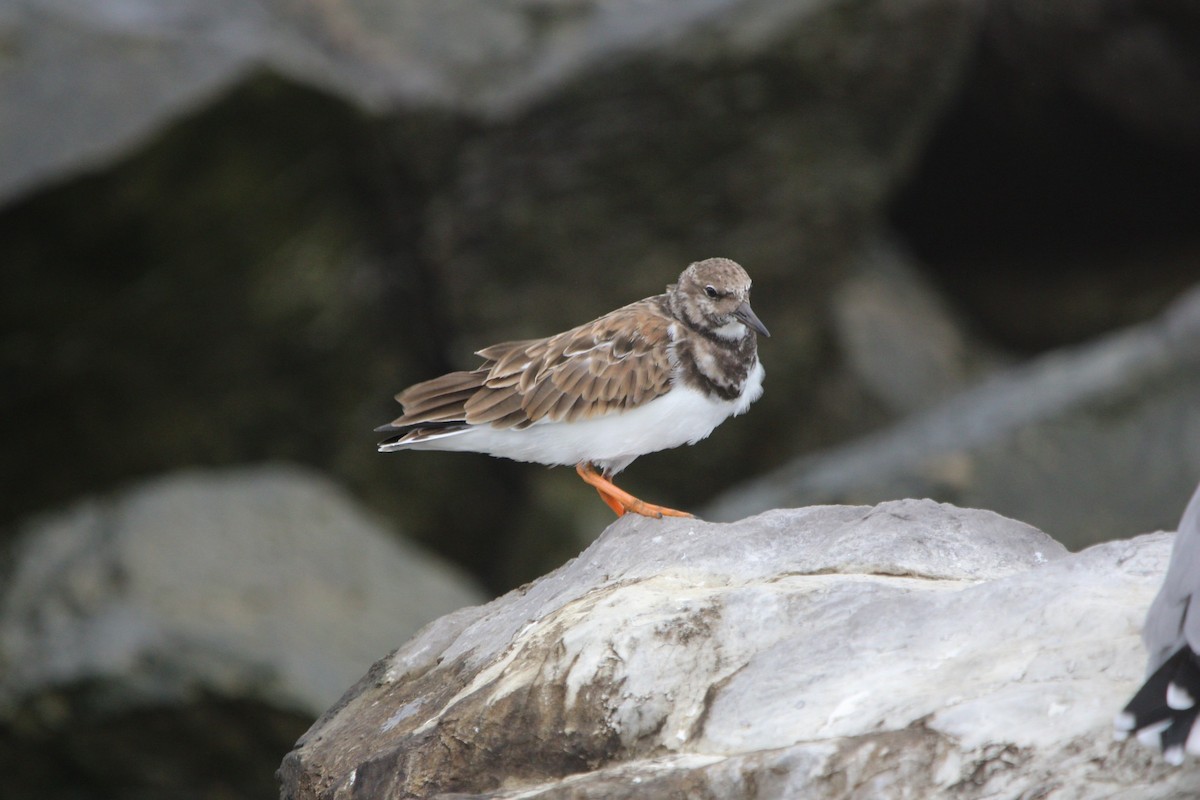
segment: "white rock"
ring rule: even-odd
[[[772,512],[731,524],[626,518],[616,523],[580,558],[525,588],[431,628],[379,665],[320,720],[283,764],[285,796],[311,797],[304,788],[342,786],[351,770],[369,763],[375,781],[366,787],[359,768],[356,787],[382,798],[460,790],[498,798],[715,796],[720,797],[1089,797],[1120,790],[1135,798],[1170,797],[1200,777],[1196,766],[1172,771],[1111,740],[1111,719],[1141,678],[1144,660],[1138,629],[1168,558],[1171,536],[1160,534],[1102,545],[1073,556],[1036,529],[992,514],[920,501],[900,501],[867,507],[821,507]],[[396,722],[396,712],[416,702],[422,710]],[[410,652],[426,653],[414,668]]]
[[[256,699],[311,715],[327,706],[367,666],[435,616],[482,599],[479,591],[461,574],[387,532],[329,482],[297,469],[276,467],[209,473],[184,473],[145,484],[113,498],[89,500],[62,514],[30,522],[16,546],[13,569],[0,601],[0,718],[37,693],[90,685],[107,685],[107,696],[132,705],[178,700],[202,690],[223,697]]]

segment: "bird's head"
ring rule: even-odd
[[[727,258],[711,258],[691,264],[681,275],[678,282],[668,287],[671,306],[675,314],[693,327],[732,341],[740,340],[751,329],[766,336],[770,335],[767,329],[754,313],[750,305],[751,278],[739,264]]]

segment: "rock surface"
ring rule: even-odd
[[[282,765],[283,796],[290,799],[355,797],[606,798],[1094,797],[1179,798],[1200,779],[1200,767],[1172,770],[1110,740],[1111,716],[1141,677],[1145,661],[1137,630],[1168,559],[1171,536],[1159,534],[1098,546],[1075,556],[1032,527],[992,514],[921,501],[895,501],[872,507],[820,507],[770,512],[732,524],[624,518],[562,569],[486,605],[443,617],[376,666],[308,731]]]
[[[896,415],[901,416],[933,406],[976,383],[1003,361],[970,335],[963,320],[920,272],[918,263],[895,238],[887,237],[865,242],[855,262],[854,274],[841,284],[832,297],[831,310],[838,345],[849,370],[869,393]]]
[[[0,600],[0,744],[8,788],[45,798],[86,790],[113,796],[178,796],[200,788],[248,797],[269,788],[278,753],[367,666],[431,619],[482,598],[468,579],[413,546],[394,539],[327,481],[296,469],[275,467],[215,473],[187,472],[145,484],[115,497],[85,501],[65,513],[31,521],[18,541]]]
[[[697,59],[741,57],[809,22],[812,35],[824,36],[822,15],[843,4],[826,0],[801,4],[731,0],[676,6],[627,1],[599,4],[578,0],[550,3],[528,0],[499,4],[476,0],[451,4],[412,2],[386,7],[364,0],[328,5],[286,1],[250,5],[236,2],[174,2],[168,6],[148,0],[78,4],[56,0],[24,0],[6,5],[0,17],[5,69],[0,74],[0,105],[21,112],[0,117],[0,143],[9,157],[0,160],[0,199],[51,176],[87,168],[110,159],[258,70],[274,71],[301,83],[320,86],[374,111],[423,105],[484,116],[510,116],[578,75],[632,51],[655,47],[665,38],[685,36],[708,51],[694,53]],[[892,22],[927,7],[960,5],[946,0],[909,0],[890,12]]]
[[[1000,373],[931,410],[906,419],[886,431],[824,453],[802,457],[772,473],[742,484],[717,499],[705,515],[717,519],[735,519],[764,508],[815,503],[871,503],[898,496],[929,497],[966,506],[987,508],[1032,523],[1073,549],[1140,530],[1173,527],[1200,474],[1200,287],[1178,301],[1157,319],[1080,347],[1060,350]]]

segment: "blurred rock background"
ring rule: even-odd
[[[719,254],[741,261],[755,278],[755,309],[774,333],[760,348],[768,370],[765,398],[699,446],[642,458],[622,483],[650,499],[726,519],[780,504],[860,502],[911,496],[985,507],[1037,526],[1071,547],[1173,525],[1200,472],[1200,303],[1184,295],[1200,277],[1200,10],[1184,0],[722,0],[685,4],[587,0],[264,2],[10,0],[0,6],[0,412],[8,422],[2,462],[3,622],[1,739],[30,784],[62,772],[67,782],[38,796],[79,796],[103,773],[100,796],[165,791],[186,755],[154,751],[154,775],[132,772],[62,735],[78,713],[102,731],[108,714],[184,715],[200,743],[219,707],[227,747],[192,746],[211,765],[243,735],[280,755],[321,703],[213,680],[190,659],[168,659],[171,693],[112,691],[121,669],[54,673],[39,682],[14,665],[86,628],[31,617],[28,592],[94,597],[68,581],[25,582],[43,550],[95,553],[93,525],[67,525],[79,541],[37,545],[82,503],[127,504],[175,471],[258,486],[242,468],[280,461],[302,466],[299,481],[333,481],[388,536],[456,567],[464,598],[498,594],[577,554],[611,516],[574,474],[463,454],[376,454],[371,429],[397,414],[391,395],[410,383],[474,363],[471,351],[499,340],[549,334],[661,289],[691,260]],[[123,587],[174,585],[159,572],[165,559],[99,571]],[[175,650],[176,637],[110,661],[135,674]],[[193,796],[252,796],[236,779]],[[204,659],[233,657],[204,633]],[[111,607],[68,600],[82,619]],[[335,543],[345,526],[319,514]],[[414,625],[450,609],[431,603]],[[221,612],[186,602],[203,619]]]

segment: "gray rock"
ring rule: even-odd
[[[631,50],[644,49],[686,33],[704,48],[703,58],[739,58],[840,2],[793,3],[734,0],[688,4],[651,4],[630,0],[597,4],[580,0],[550,3],[529,0],[500,4],[474,0],[453,3],[415,2],[384,4],[361,0],[331,6],[286,0],[262,3],[130,0],[78,4],[64,0],[18,0],[0,9],[0,106],[11,112],[0,116],[0,198],[10,197],[36,184],[109,161],[255,71],[269,70],[336,93],[373,111],[402,106],[431,106],[488,117],[511,115],[576,76]]]
[[[1108,792],[1131,798],[1182,797],[1200,776],[1196,765],[1172,772],[1136,749],[1111,742],[1111,717],[1141,677],[1144,660],[1137,629],[1167,561],[1172,537],[1159,534],[1103,545],[1074,556],[1036,529],[998,516],[919,500],[868,507],[819,507],[772,512],[731,524],[625,518],[611,526],[593,546],[555,573],[489,604],[444,618],[378,664],[313,726],[282,765],[283,797],[426,797],[449,791],[490,798],[815,797],[1096,797]]]
[[[0,198],[8,198],[41,183],[108,163],[144,143],[147,138],[259,70],[272,70],[345,93],[353,100],[378,105],[389,95],[413,98],[430,92],[433,79],[420,59],[398,64],[400,50],[379,45],[402,38],[394,15],[371,13],[370,3],[354,3],[335,12],[306,3],[174,2],[166,5],[148,0],[80,4],[61,0],[17,0],[0,11],[0,38],[5,44],[0,82],[0,103],[9,112],[0,116]],[[463,17],[485,21],[477,14]]]
[[[1119,536],[1128,531],[1169,527],[1190,494],[1200,470],[1200,289],[1182,298],[1157,319],[1082,346],[1060,350],[998,374],[930,411],[908,418],[892,428],[839,448],[799,459],[774,472],[735,487],[712,503],[706,516],[731,520],[763,508],[821,502],[876,502],[894,497],[923,496],[969,506],[986,507],[1030,522],[1073,549]]]
[[[270,467],[211,473],[183,473],[144,484],[114,497],[88,500],[63,513],[29,522],[17,543],[0,601],[0,739],[28,747],[29,742],[53,743],[75,767],[64,780],[103,776],[127,793],[133,784],[190,789],[182,767],[173,778],[168,764],[199,762],[210,747],[228,772],[209,778],[234,784],[240,756],[222,750],[221,741],[257,736],[256,748],[287,747],[286,731],[323,710],[363,669],[431,619],[482,597],[463,575],[387,532],[328,481],[292,468]],[[177,736],[148,747],[134,729],[141,718],[172,718]],[[39,762],[11,766],[16,786]],[[121,752],[142,752],[142,758],[123,773]],[[273,761],[249,765],[269,784]],[[215,709],[252,708],[242,714]]]
[[[920,265],[896,239],[878,235],[865,243],[855,261],[855,272],[832,296],[833,328],[848,368],[867,390],[897,416],[928,408],[963,390],[1000,365],[1000,358],[971,337],[962,321],[920,271]]]

